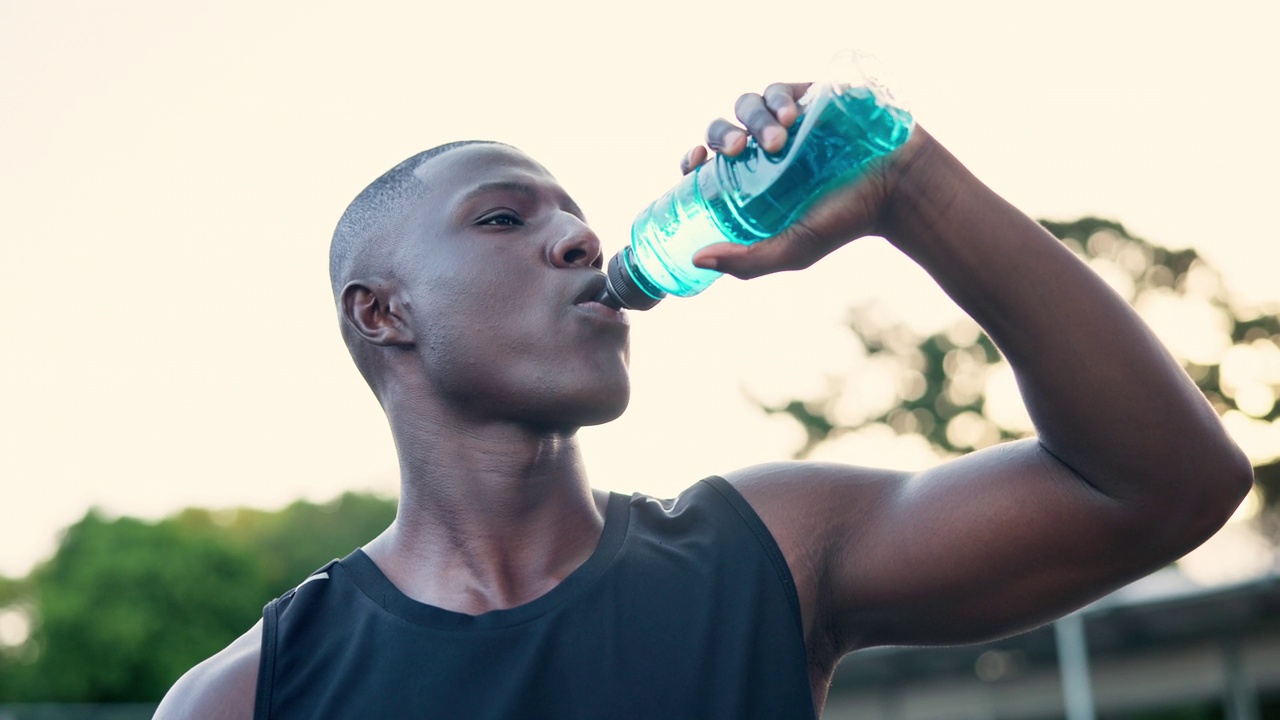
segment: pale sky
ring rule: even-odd
[[[1032,216],[1067,219],[1090,213],[1116,219],[1150,240],[1174,247],[1195,246],[1251,301],[1280,301],[1275,168],[1280,166],[1277,12],[1269,2],[878,2],[584,2],[428,3],[97,2],[0,0],[0,275],[6,337],[0,357],[0,574],[20,574],[51,551],[58,531],[96,504],[116,513],[157,517],[187,505],[279,507],[298,497],[324,501],[347,489],[395,493],[395,459],[385,422],[339,341],[326,272],[328,237],[347,202],[374,177],[416,151],[458,138],[492,138],[516,144],[546,165],[583,207],[610,254],[624,244],[633,214],[678,179],[678,159],[739,96],[774,81],[812,78],[843,47],[876,54],[923,124],[992,187]],[[598,487],[671,496],[703,475],[786,456],[798,443],[798,429],[756,411],[744,394],[775,400],[819,391],[848,368],[856,342],[840,324],[849,305],[873,298],[924,329],[941,324],[957,312],[922,273],[881,240],[854,243],[808,271],[745,283],[727,278],[696,299],[672,300],[633,320],[633,404],[621,421],[582,432],[585,457]],[[915,446],[879,441],[847,445],[848,462],[908,466],[925,462]]]

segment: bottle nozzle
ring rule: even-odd
[[[651,309],[664,297],[665,293],[656,298],[642,290],[634,277],[629,263],[630,247],[621,250],[611,258],[606,269],[606,283],[595,300],[615,309],[646,310]]]
[[[616,310],[623,309],[623,304],[611,291],[607,279],[599,293],[593,298],[594,302],[598,302]]]

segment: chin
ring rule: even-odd
[[[606,424],[615,420],[623,415],[628,405],[628,401],[625,400],[615,406],[607,409],[593,416],[588,417],[580,426],[590,426]]]
[[[556,413],[558,423],[574,427],[584,427],[604,424],[619,418],[628,407],[630,392],[629,383],[624,380],[619,386],[602,389],[588,397],[574,397],[570,403],[560,403]]]

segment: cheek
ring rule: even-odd
[[[513,303],[509,297],[497,290],[472,286],[464,292],[441,291],[415,328],[422,363],[427,377],[450,394],[508,392],[528,382],[556,364],[558,347],[548,331],[549,322],[542,308],[531,307],[529,303]]]
[[[523,315],[547,309],[548,301],[545,279],[532,265],[536,260],[528,249],[483,247],[467,252],[456,252],[433,265],[430,280],[423,284],[420,296],[431,305],[430,312],[448,322],[464,318],[472,326],[482,331]]]

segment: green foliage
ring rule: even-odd
[[[172,680],[166,668],[193,664],[225,644],[225,627],[246,628],[253,623],[254,609],[246,600],[256,601],[265,594],[261,575],[248,551],[223,537],[173,520],[150,525],[128,517],[112,521],[93,512],[67,530],[55,559],[36,572],[38,628],[35,639],[40,649],[37,661],[27,666],[25,691],[39,698],[114,702],[161,694]]]
[[[255,623],[263,604],[287,590],[329,560],[343,555],[380,532],[394,518],[394,501],[366,495],[347,494],[323,506],[300,501],[279,512],[244,509],[224,512],[190,509],[153,524],[132,518],[111,519],[94,510],[65,531],[55,556],[22,581],[0,579],[0,612],[24,612],[31,620],[30,639],[16,647],[0,647],[0,702],[44,701],[71,702],[156,702],[184,671],[225,646]]]
[[[177,515],[176,520],[195,526],[213,527],[254,552],[270,594],[267,599],[277,596],[295,585],[311,572],[331,560],[345,555],[386,528],[395,516],[395,503],[387,499],[366,494],[347,493],[332,501],[321,505],[298,500],[281,511],[274,512],[252,509],[240,509],[229,513],[190,508]]]

